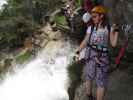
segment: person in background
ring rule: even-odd
[[[74,23],[73,25],[74,21],[73,23],[74,16],[75,2],[74,1],[76,0],[68,0],[65,8],[64,13],[66,17],[66,19],[68,23],[68,25],[70,28],[71,33],[75,32],[74,31]]]
[[[83,8],[85,12],[89,12],[87,11],[91,12],[92,8],[99,5],[104,5],[103,2],[104,4],[104,0],[83,0],[82,6],[82,10]]]
[[[83,8],[85,12],[91,12],[91,10],[93,7],[93,2],[90,0],[84,0],[83,3],[82,8]]]

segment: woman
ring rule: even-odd
[[[107,72],[109,64],[108,49],[110,43],[111,45],[111,46],[115,47],[117,43],[118,33],[118,29],[114,26],[112,26],[110,30],[108,23],[108,22],[106,18],[107,11],[105,7],[100,5],[95,7],[94,7],[91,12],[92,20],[92,24],[88,27],[87,32],[87,33],[84,39],[77,50],[76,53],[78,56],[79,58],[79,53],[83,48],[87,47],[85,55],[86,57],[85,56],[86,61],[84,70],[85,82],[86,89],[86,93],[89,99],[89,100],[93,100],[92,91],[92,81],[95,80],[96,82],[97,87],[96,96],[96,100],[104,100],[105,90],[106,90],[108,77]]]

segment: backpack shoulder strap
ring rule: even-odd
[[[88,42],[88,46],[90,43],[91,37],[94,29],[94,25],[91,25],[91,30]]]
[[[109,23],[107,26],[107,28],[110,34],[111,30],[111,27]]]

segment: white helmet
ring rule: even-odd
[[[82,19],[84,23],[87,23],[91,18],[91,14],[88,12],[87,12],[83,15]]]

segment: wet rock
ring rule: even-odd
[[[24,42],[24,48],[30,50],[28,51],[32,51],[33,47],[33,45],[32,38],[26,38]]]
[[[62,36],[60,31],[55,31],[57,32],[53,32],[50,34],[49,35],[50,40],[59,40],[61,37]]]
[[[47,22],[46,26],[44,26],[41,30],[42,32],[47,34],[48,35],[52,32],[52,28],[49,22],[48,24]]]
[[[14,65],[14,61],[13,58],[6,58],[0,61],[0,74],[6,72],[8,70],[12,70],[12,66]]]
[[[1,60],[0,63],[0,69],[3,69],[5,62],[4,64],[4,60]]]
[[[61,48],[63,44],[62,41],[58,40],[60,41],[49,41],[47,45],[45,47],[45,51],[50,51],[53,52],[54,50],[54,52],[58,49],[56,48]],[[55,55],[57,54],[52,54]],[[46,52],[48,53],[50,52]]]
[[[87,96],[85,94],[85,88],[84,84],[82,84],[76,89],[75,96],[74,100],[88,100]]]
[[[55,23],[52,27],[50,23],[46,23],[48,24],[40,30],[44,32],[42,33],[45,33],[45,37],[47,34],[47,39],[50,40],[59,40],[61,37],[62,36],[60,31],[58,30],[54,30],[53,32],[53,28],[57,28],[56,27]]]
[[[8,67],[12,66],[13,59],[12,58],[8,58],[4,60],[4,67]]]
[[[45,40],[47,39],[43,40],[43,41],[44,42],[40,43],[40,47],[43,48],[48,44],[49,40]]]
[[[133,4],[132,6],[133,2],[132,0],[116,0],[118,1],[114,0],[104,0],[104,4],[108,7],[109,12],[109,16],[110,18],[114,23],[125,24],[125,23],[132,24],[133,20],[133,13],[132,15],[133,11],[132,8],[133,10]]]

